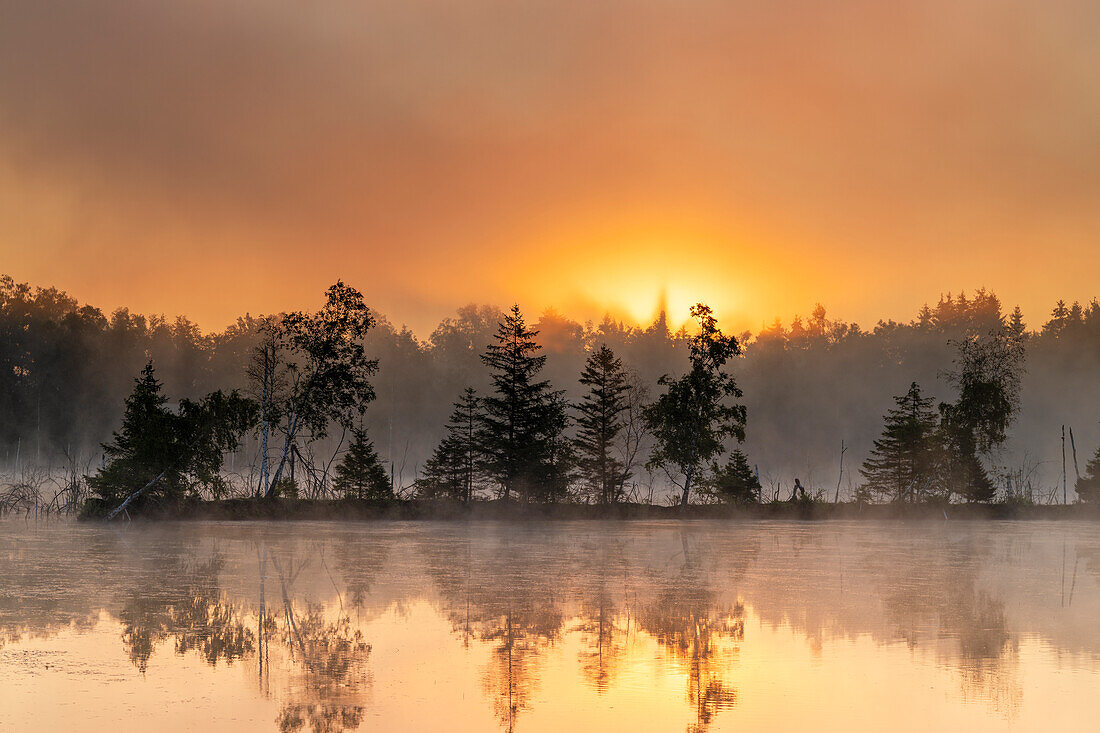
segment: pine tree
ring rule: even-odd
[[[499,485],[501,498],[508,500],[514,492],[529,501],[543,493],[538,483],[546,471],[546,462],[553,460],[551,438],[560,422],[554,393],[547,381],[539,380],[538,376],[547,358],[537,353],[541,347],[535,340],[538,332],[528,329],[518,306],[514,305],[498,326],[494,343],[490,344],[482,359],[492,372],[494,392],[482,399],[478,442],[485,472]]]
[[[151,360],[136,380],[134,390],[126,401],[122,426],[109,444],[104,445],[106,466],[88,481],[96,496],[96,503],[85,508],[87,513],[107,513],[128,500],[127,514],[136,514],[153,505],[171,506],[188,497],[199,498],[204,490],[217,499],[226,488],[221,472],[225,452],[238,448],[240,437],[255,424],[257,405],[234,391],[227,395],[217,390],[199,401],[181,400],[178,412],[171,412]]]
[[[466,496],[460,470],[460,461],[453,442],[446,436],[436,447],[424,465],[423,473],[415,482],[416,493],[420,498],[433,500],[442,498],[462,500]]]
[[[562,392],[554,391],[549,396],[541,411],[541,423],[540,434],[542,449],[540,457],[534,468],[535,472],[534,497],[543,502],[555,503],[568,497],[573,480],[576,463],[576,456],[573,444],[565,435],[568,424],[568,403]]]
[[[1085,475],[1080,477],[1075,485],[1075,489],[1081,501],[1092,503],[1095,502],[1100,502],[1100,449],[1099,447],[1091,460],[1087,463]]]
[[[933,400],[922,396],[919,386],[914,381],[906,394],[895,398],[896,406],[884,416],[884,429],[881,437],[874,441],[874,449],[859,470],[864,479],[861,495],[884,497],[897,502],[914,501],[928,493],[935,479],[935,439],[937,422],[932,408]]]
[[[756,474],[749,465],[747,458],[740,449],[735,449],[730,455],[725,466],[712,465],[711,475],[702,483],[702,489],[708,496],[725,503],[752,503],[759,500],[761,485]]]
[[[423,476],[417,480],[418,494],[425,498],[438,498],[445,497],[469,503],[472,499],[478,476],[479,453],[478,448],[478,430],[480,422],[481,403],[473,388],[468,387],[454,404],[452,413],[447,424],[447,433],[425,465]]]
[[[1069,323],[1070,317],[1070,310],[1063,299],[1059,299],[1052,310],[1050,319],[1043,327],[1043,331],[1058,337],[1065,329]]]
[[[88,482],[105,509],[112,509],[132,492],[140,489],[163,473],[168,472],[147,489],[133,511],[138,512],[143,506],[176,497],[183,492],[182,472],[170,470],[179,460],[179,433],[175,415],[166,407],[167,400],[150,360],[137,378],[131,395],[126,399],[122,426],[113,436],[112,442],[103,446],[107,463],[96,476],[89,477]]]
[[[588,357],[579,383],[590,388],[575,408],[578,413],[575,444],[578,455],[578,467],[593,495],[603,504],[612,503],[620,498],[617,494],[625,479],[622,463],[613,453],[615,440],[623,428],[622,414],[626,407],[627,380],[621,361],[608,346],[603,345]]]
[[[1016,339],[1022,339],[1026,332],[1026,325],[1024,321],[1022,312],[1018,304],[1011,313],[1008,327],[1010,332]]]
[[[357,428],[353,433],[353,440],[341,463],[335,469],[334,488],[346,497],[375,502],[380,502],[394,498],[391,483],[372,443],[368,438],[365,431]]]

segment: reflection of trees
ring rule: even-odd
[[[350,706],[315,704],[289,705],[282,708],[276,722],[281,733],[295,733],[299,731],[308,730],[314,733],[333,733],[358,728],[362,720],[363,710],[362,706]]]
[[[292,699],[283,704],[277,722],[280,730],[290,732],[308,729],[314,733],[333,733],[358,727],[362,719],[363,707],[353,701],[359,698],[369,683],[366,664],[370,649],[359,629],[352,627],[350,617],[342,613],[334,619],[327,618],[323,604],[306,603],[304,609],[297,609],[291,594],[294,583],[309,563],[304,559],[292,560],[287,574],[276,556],[271,559],[279,582],[283,606],[283,623],[280,629],[277,615],[272,614],[269,629],[280,638],[297,670],[298,679],[292,689],[295,693],[303,690],[309,702]]]
[[[506,534],[499,544],[483,539],[475,541],[468,536],[447,536],[423,549],[428,571],[440,591],[442,610],[467,645],[472,638],[493,644],[492,655],[483,677],[483,687],[492,700],[495,713],[502,726],[510,731],[514,729],[519,714],[528,709],[530,698],[539,685],[539,662],[546,649],[559,637],[564,620],[560,602],[564,578],[545,572],[545,558],[531,555],[546,548],[524,542],[515,542]]]
[[[169,565],[160,569],[163,574],[159,587],[154,589],[131,589],[119,614],[123,629],[123,643],[132,663],[144,672],[156,645],[171,636],[174,640],[176,652],[182,654],[195,650],[208,664],[215,665],[220,659],[228,662],[241,659],[254,651],[255,634],[242,623],[239,610],[224,599],[218,581],[225,559],[217,554],[205,562],[192,565],[176,559]]]
[[[621,620],[613,602],[605,588],[601,587],[597,590],[596,598],[583,604],[579,621],[573,628],[581,633],[584,647],[580,653],[580,661],[583,678],[601,694],[606,693],[625,654],[625,631],[622,627]]]
[[[978,549],[962,545],[948,552],[938,551],[921,552],[912,557],[908,572],[902,574],[904,567],[891,567],[880,559],[875,562],[882,587],[883,606],[886,618],[912,649],[926,643],[947,644],[949,648],[937,650],[942,660],[960,672],[964,697],[986,699],[997,709],[1010,713],[1018,707],[1022,692],[1016,673],[1016,640],[1008,631],[1004,602],[979,588],[974,568],[971,564],[954,562],[955,557],[973,558]]]
[[[737,700],[737,692],[724,681],[723,674],[731,664],[735,649],[730,649],[729,642],[741,642],[744,637],[744,609],[740,603],[724,608],[718,605],[715,594],[706,578],[690,561],[690,554],[685,541],[685,564],[679,574],[665,581],[655,600],[640,611],[637,620],[639,627],[651,635],[688,673],[687,697],[694,709],[696,721],[688,731],[706,731],[718,712],[735,706]]]
[[[457,635],[493,644],[491,661],[482,680],[502,727],[511,731],[537,689],[544,653],[566,630],[579,634],[582,645],[578,660],[583,678],[601,694],[609,688],[628,651],[629,626],[633,625],[653,637],[687,673],[687,696],[695,711],[695,730],[705,730],[717,713],[735,704],[737,694],[722,678],[736,651],[730,645],[744,639],[743,609],[739,604],[723,606],[710,586],[708,573],[694,562],[685,536],[681,563],[669,564],[665,556],[647,557],[600,533],[579,543],[574,536],[549,531],[532,539],[509,531],[497,536],[452,533],[423,548],[425,564],[440,593],[440,605]],[[739,557],[724,566],[722,576],[727,579],[743,573],[745,558]]]
[[[260,605],[255,614],[255,629],[246,623],[241,608],[227,600],[219,581],[226,564],[223,554],[215,553],[208,561],[192,564],[175,557],[157,567],[158,582],[154,588],[143,584],[127,591],[119,616],[123,643],[132,663],[144,672],[158,644],[172,639],[176,654],[197,653],[210,665],[255,657],[261,686],[265,693],[270,672],[270,648],[273,642],[286,653],[291,673],[288,697],[277,720],[280,730],[330,733],[358,727],[364,709],[357,701],[368,684],[366,662],[371,648],[346,614],[330,617],[322,604],[295,602],[293,590],[295,582],[311,565],[310,559],[291,556],[285,573],[282,562],[264,548],[259,555]],[[269,608],[268,587],[269,559],[281,602]]]

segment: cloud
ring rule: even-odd
[[[563,302],[593,295],[558,262],[553,283],[520,269],[530,262],[577,256],[578,241],[598,246],[651,232],[709,232],[702,241],[668,241],[667,263],[680,261],[685,247],[758,296],[743,314],[754,321],[819,299],[839,304],[857,317],[933,297],[937,290],[984,284],[1052,300],[1059,288],[1088,288],[1100,263],[1083,253],[1100,232],[1094,203],[1100,194],[1100,47],[1095,42],[1100,10],[1085,1],[782,2],[760,3],[701,0],[581,3],[197,0],[190,2],[9,0],[0,10],[0,250],[17,275],[60,284],[90,299],[193,314],[214,328],[238,312],[297,307],[336,275],[364,285],[378,304],[422,328],[458,302],[528,297]],[[1086,267],[1065,273],[1066,260],[1083,258]]]

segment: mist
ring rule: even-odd
[[[881,321],[871,328],[832,320],[824,308],[740,337],[745,352],[730,365],[748,410],[745,452],[763,484],[762,498],[786,497],[795,478],[821,498],[850,500],[862,480],[857,470],[883,429],[883,415],[914,380],[938,401],[951,401],[954,389],[944,377],[956,357],[953,342],[1008,318],[995,294],[980,290],[967,295],[943,296],[905,323]],[[102,463],[102,446],[119,426],[124,402],[145,362],[151,359],[170,399],[195,398],[216,389],[250,389],[245,366],[258,340],[259,317],[243,316],[226,331],[205,334],[186,318],[145,317],[120,309],[108,315],[57,290],[19,284],[6,278],[0,296],[2,409],[7,418],[0,427],[0,451],[10,474],[68,466],[77,473],[90,473]],[[491,384],[481,358],[503,314],[499,307],[468,305],[458,309],[423,337],[379,314],[364,341],[367,356],[380,364],[364,424],[399,492],[408,494],[443,432],[451,406],[466,386],[486,394]],[[1074,449],[1080,473],[1100,442],[1100,428],[1095,410],[1100,390],[1094,376],[1100,366],[1100,307],[1094,299],[1086,308],[1065,306],[1062,315],[1029,321],[1020,411],[1005,445],[986,459],[1000,491],[1008,478],[1029,483],[1038,496],[1048,495],[1062,483],[1062,425],[1072,430],[1073,443],[1067,445],[1070,499],[1074,480]],[[531,319],[547,361],[542,376],[575,403],[584,391],[578,381],[587,355],[603,343],[611,347],[637,379],[655,393],[660,376],[686,372],[689,331],[671,328],[664,312],[651,324],[635,326],[611,319],[581,324],[553,310]],[[251,432],[224,465],[243,492],[256,481],[257,435]],[[632,480],[637,495],[662,499],[671,486],[660,471],[638,470]],[[336,434],[314,447],[318,456],[344,450]],[[840,475],[841,440],[845,446],[844,473]]]

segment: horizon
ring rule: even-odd
[[[922,307],[933,307],[943,299],[956,299],[980,293],[991,295],[999,301],[1002,316],[1009,316],[1017,304],[1004,300],[996,291],[983,287],[953,291],[942,291],[933,299],[926,299],[908,309],[907,314],[877,316],[871,321],[863,321],[838,314],[826,303],[816,300],[805,311],[763,319],[758,326],[739,326],[736,316],[731,326],[720,310],[714,309],[720,325],[726,333],[739,335],[747,333],[755,337],[779,324],[788,329],[796,319],[806,321],[817,306],[824,307],[829,321],[855,325],[867,333],[880,324],[892,322],[906,324],[916,322]],[[692,320],[687,310],[696,302],[711,305],[705,301],[686,301],[681,309],[675,310],[665,298],[657,297],[647,316],[639,318],[624,310],[606,309],[598,316],[579,317],[552,304],[539,308],[528,308],[522,303],[517,303],[531,325],[537,325],[546,315],[553,315],[586,328],[598,326],[605,318],[629,328],[644,329],[655,324],[664,313],[670,333],[675,333],[684,327],[691,333]],[[107,316],[120,309],[147,318],[161,318],[169,322],[181,317],[197,327],[204,337],[223,333],[243,317],[257,318],[297,310],[312,310],[322,299],[321,291],[315,294],[311,302],[307,301],[294,308],[268,313],[246,310],[235,315],[221,328],[210,328],[187,313],[152,312],[140,310],[125,303],[108,306],[82,298],[66,288],[53,284],[43,284],[22,280],[1,272],[11,278],[14,283],[36,289],[54,289],[72,298],[81,306],[92,306]],[[371,300],[369,292],[363,292],[364,298],[373,315],[384,319],[397,331],[406,328],[421,342],[427,342],[435,328],[465,307],[487,307],[505,311],[511,304],[470,301],[456,305],[422,328],[418,328],[390,312],[377,307]],[[1053,308],[1061,301],[1068,307],[1077,304],[1086,306],[1100,295],[1092,295],[1081,299],[1057,298],[1038,314],[1031,314],[1026,308],[1020,307],[1027,331],[1038,331],[1050,316]],[[354,282],[337,278],[351,287],[357,287]],[[683,318],[676,317],[679,312],[683,312]]]

